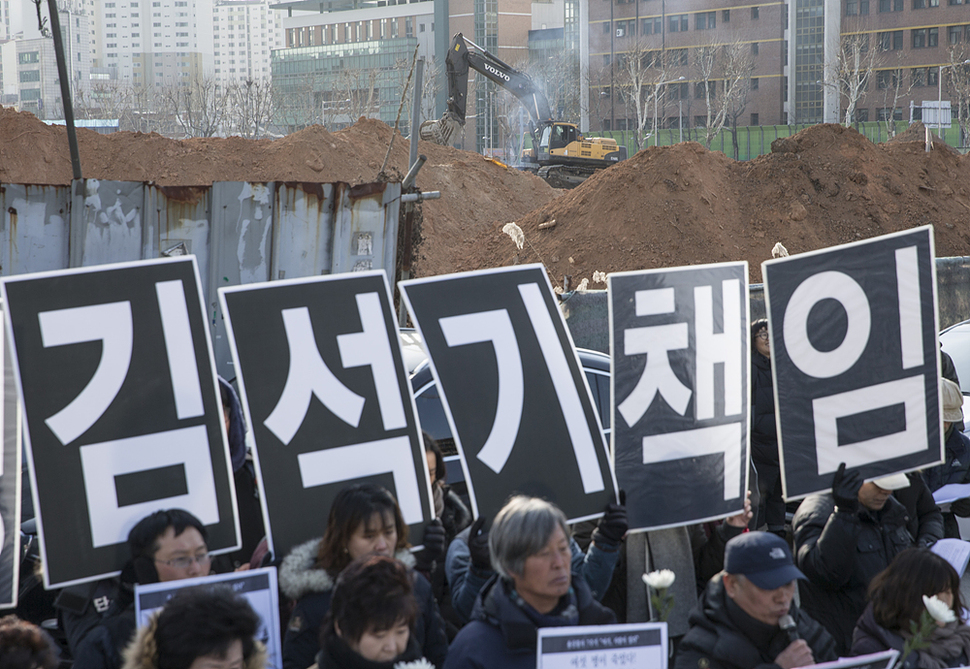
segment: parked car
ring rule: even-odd
[[[939,337],[942,348],[953,360],[960,382],[961,390],[964,395],[970,395],[970,319],[951,326],[941,331]]]

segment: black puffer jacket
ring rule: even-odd
[[[778,669],[773,660],[791,644],[788,633],[777,626],[771,626],[753,619],[732,602],[726,593],[721,574],[712,578],[689,618],[690,629],[680,642],[673,669],[696,669],[707,666],[711,669]],[[804,639],[812,651],[816,664],[837,659],[834,641],[828,632],[813,619],[793,605],[790,612],[795,621],[799,638]]]
[[[779,462],[771,365],[770,359],[756,351],[752,351],[752,376],[751,380],[752,398],[752,428],[751,433],[752,455],[756,465],[763,464],[778,466]]]
[[[871,579],[886,567],[899,552],[916,543],[907,528],[910,519],[905,507],[891,496],[882,510],[875,512],[862,507],[857,512],[836,512],[832,495],[827,493],[809,496],[803,501],[795,515],[792,524],[798,566],[809,580],[801,582],[801,607],[827,628],[834,638],[840,655],[848,654],[854,626],[866,607],[866,593]]]

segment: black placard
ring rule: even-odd
[[[630,529],[652,529],[705,521],[741,512],[747,486],[748,458],[750,351],[748,328],[747,262],[611,274],[608,279],[612,362],[612,413],[614,464],[619,487],[626,491]]]
[[[474,513],[494,516],[513,492],[544,497],[558,504],[571,520],[594,517],[617,495],[600,426],[585,378],[544,269],[538,264],[407,281],[399,284],[413,319],[422,336],[462,460]]]
[[[17,397],[11,354],[4,327],[0,327],[0,403],[0,487],[0,608],[13,607],[17,605],[20,561],[20,535],[19,529],[21,510],[21,430],[20,407]]]
[[[932,228],[925,228],[763,263],[769,323],[779,442],[785,498],[794,499],[830,489],[834,473],[842,461],[867,479],[928,466],[942,461],[943,444],[941,427],[939,349],[937,336],[935,264]]]
[[[117,574],[130,556],[126,543],[128,532],[140,519],[161,508],[183,508],[195,514],[207,527],[209,550],[216,552],[238,549],[238,521],[223,418],[194,256],[8,277],[0,283],[12,340],[18,389],[24,406],[32,488],[43,550],[45,584],[50,588]],[[185,494],[173,496],[170,480],[143,475],[137,501],[117,489],[118,477],[183,465]]]
[[[354,482],[374,481],[395,494],[414,544],[420,543],[423,524],[434,517],[426,462],[383,270],[250,285],[219,290],[243,400],[254,433],[268,529],[275,554],[284,556],[294,545],[324,534],[329,507],[338,491]]]

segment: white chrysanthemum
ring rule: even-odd
[[[663,569],[641,575],[644,583],[653,588],[659,590],[668,588],[675,582],[675,573],[671,570],[667,569]]]
[[[951,607],[939,599],[935,596],[929,597],[924,595],[922,598],[925,606],[930,615],[938,622],[943,623],[948,623],[956,621],[956,617]]]
[[[784,257],[788,257],[789,253],[787,249],[779,242],[772,248],[772,256],[775,258]]]
[[[579,291],[584,291],[588,289],[589,281],[587,278],[583,278],[577,287],[578,292]]]
[[[502,232],[508,235],[516,245],[518,249],[522,249],[524,245],[524,234],[522,230],[515,222],[512,222],[507,224],[503,227]]]
[[[607,279],[607,273],[599,271],[594,271],[592,279],[594,283],[606,283]]]
[[[394,664],[394,669],[435,669],[433,664],[432,664],[427,660],[423,658],[410,662],[401,662],[395,665]]]

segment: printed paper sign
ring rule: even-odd
[[[32,490],[43,552],[45,585],[50,588],[116,575],[130,556],[126,542],[129,531],[139,520],[159,509],[182,508],[194,514],[207,526],[210,552],[238,549],[238,523],[224,423],[194,256],[6,277],[0,284],[10,328],[18,389],[24,408]]]
[[[783,487],[788,500],[831,489],[834,474],[842,462],[868,479],[938,464],[943,458],[935,264],[932,228],[928,227],[767,262],[763,264]]]
[[[668,665],[668,632],[666,623],[639,623],[595,626],[561,627],[545,627],[538,630],[538,654],[537,669],[610,669],[624,667],[631,669],[666,669]]]
[[[139,627],[146,625],[154,613],[159,610],[180,591],[191,588],[211,588],[222,587],[229,588],[246,599],[260,619],[261,623],[255,637],[267,647],[266,669],[282,669],[280,626],[276,567],[269,567],[261,569],[216,575],[145,585],[135,584],[135,601],[136,619]]]
[[[612,361],[613,434],[614,465],[619,488],[626,491],[630,529],[652,529],[701,522],[741,512],[747,487],[750,396],[750,343],[748,319],[747,262],[610,274],[608,278]]]
[[[539,264],[419,279],[400,283],[401,293],[424,342],[463,465],[474,513],[493,517],[513,492],[543,497],[557,503],[571,521],[601,515],[606,504],[616,500],[616,490],[598,418],[593,408],[588,385],[544,269]]]
[[[386,278],[382,270],[249,285],[219,290],[246,414],[253,427],[263,495],[274,554],[285,555],[292,546],[323,535],[331,502],[340,490],[354,482],[373,481],[385,486],[395,497],[413,538],[421,539],[424,523],[434,517],[426,460],[419,433]]]

